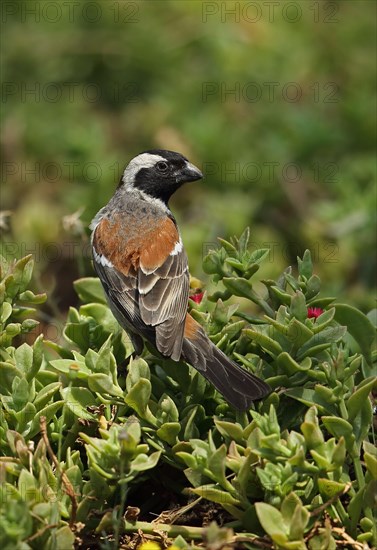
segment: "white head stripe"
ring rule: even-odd
[[[124,183],[133,184],[136,175],[138,171],[142,168],[150,168],[154,166],[157,162],[162,161],[167,161],[159,155],[155,154],[147,153],[142,153],[131,160],[125,170],[122,178]]]

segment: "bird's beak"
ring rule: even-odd
[[[201,171],[195,166],[189,162],[187,162],[185,167],[181,170],[180,171],[177,176],[177,180],[179,183],[192,182],[203,178],[203,175]]]

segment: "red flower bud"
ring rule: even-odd
[[[189,298],[195,302],[195,303],[200,304],[203,298],[204,292],[200,291],[200,289],[196,289],[194,294],[190,295]]]
[[[317,319],[324,311],[322,308],[318,307],[309,307],[307,311],[307,317]]]

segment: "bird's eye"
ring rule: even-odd
[[[168,163],[163,161],[161,161],[157,163],[156,166],[158,170],[158,171],[162,172],[166,172],[168,169]]]

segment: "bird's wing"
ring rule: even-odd
[[[95,228],[93,236],[93,257],[96,270],[103,284],[115,315],[120,323],[150,340],[162,354],[178,361],[181,355],[183,335],[189,292],[189,280],[187,256],[182,246],[177,228],[173,220],[167,216],[151,227],[146,228],[136,239],[125,241],[117,230],[116,220],[111,224],[107,218],[102,219]]]

